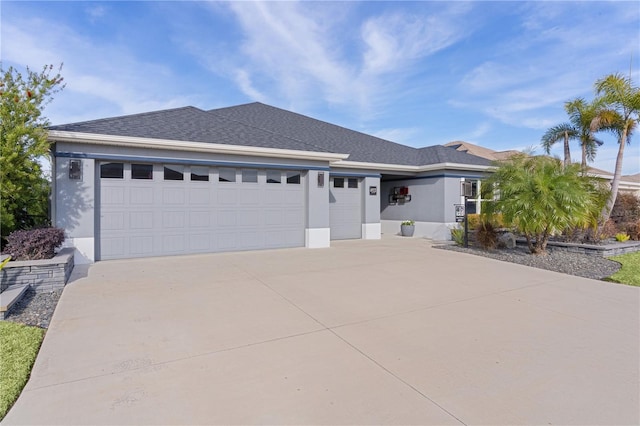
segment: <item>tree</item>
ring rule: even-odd
[[[562,123],[547,130],[541,139],[542,146],[547,154],[549,154],[552,146],[561,140],[564,140],[564,165],[567,166],[572,163],[570,153],[569,141],[572,139],[578,139],[578,131],[571,123]]]
[[[592,121],[596,116],[598,112],[598,104],[595,102],[589,103],[583,98],[579,97],[565,103],[565,109],[570,118],[570,122],[576,131],[581,148],[581,166],[584,172],[587,167],[587,162],[595,159],[597,148],[604,143],[594,136],[594,132],[591,128]]]
[[[44,107],[52,100],[52,96],[64,88],[60,73],[61,67],[55,72],[53,66],[44,66],[41,72],[35,72],[27,68],[25,77],[12,67],[5,71],[0,66],[0,73],[2,77],[0,84],[0,211],[0,221],[2,238],[17,229],[25,229],[46,223],[48,219],[48,207],[49,183],[44,175],[38,158],[49,156],[49,144],[47,140],[47,128],[50,123],[42,114]]]
[[[632,84],[631,79],[618,74],[611,74],[596,81],[595,86],[597,101],[605,106],[592,121],[592,130],[608,130],[613,132],[618,140],[618,151],[610,195],[605,207],[602,209],[601,220],[602,225],[609,219],[617,196],[622,170],[625,145],[631,143],[631,137],[640,120],[640,89]]]
[[[578,140],[580,143],[582,156],[581,157],[581,166],[584,171],[587,167],[587,162],[594,160],[598,145],[599,147],[603,142],[595,137],[591,128],[591,123],[597,112],[598,107],[596,103],[589,103],[583,98],[579,97],[565,103],[565,110],[569,116],[569,122],[555,126],[547,130],[541,139],[542,146],[547,154],[549,154],[552,146],[561,140],[564,140],[564,161],[565,167],[571,163],[569,140]]]
[[[592,224],[593,218],[598,216],[602,203],[598,202],[599,196],[597,180],[581,173],[579,164],[564,165],[559,159],[541,156],[533,157],[522,154],[514,156],[507,160],[499,163],[495,172],[482,187],[489,192],[482,196],[488,199],[492,198],[491,192],[499,194],[498,199],[486,204],[485,213],[491,215],[501,212],[504,223],[513,227],[526,238],[530,252],[534,254],[544,254],[549,239],[552,235],[561,233],[565,229],[576,227],[587,227]]]

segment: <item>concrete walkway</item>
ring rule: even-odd
[[[640,288],[600,282],[433,248],[428,240],[391,237],[379,241],[334,241],[332,249],[300,249],[101,262],[90,267],[88,276],[69,283],[61,299],[26,389],[6,418],[4,424],[586,424],[639,424]]]

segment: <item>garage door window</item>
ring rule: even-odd
[[[333,179],[333,187],[336,188],[344,188],[344,178],[339,178],[337,177]]]
[[[257,183],[258,181],[258,171],[254,169],[243,169],[242,172],[242,182],[245,183]]]
[[[123,175],[124,165],[123,163],[103,163],[100,167],[100,177],[110,179],[123,179]]]
[[[300,184],[300,181],[301,177],[300,172],[288,172],[286,173],[287,179],[287,184]]]
[[[236,174],[235,169],[231,168],[220,168],[219,171],[219,182],[235,182],[236,180]]]
[[[282,180],[282,175],[281,171],[268,170],[266,173],[266,181],[267,183],[280,184]]]
[[[209,181],[209,171],[208,167],[198,166],[192,166],[190,175],[191,181]]]
[[[153,165],[149,164],[131,164],[131,179],[153,179]]]
[[[164,180],[180,181],[184,180],[184,167],[177,165],[164,165]]]
[[[348,181],[348,188],[358,188],[358,179],[356,178],[349,178]]]

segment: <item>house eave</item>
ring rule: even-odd
[[[50,142],[64,142],[114,146],[172,150],[177,151],[203,152],[220,154],[297,159],[333,162],[343,160],[349,156],[348,154],[269,148],[197,142],[148,138],[86,133],[52,130],[48,130],[48,138]]]
[[[331,168],[345,168],[358,169],[377,170],[383,172],[419,173],[437,170],[458,170],[483,172],[495,169],[495,166],[481,165],[475,165],[455,163],[441,163],[418,166],[397,164],[379,163],[359,162],[340,160],[331,164]]]

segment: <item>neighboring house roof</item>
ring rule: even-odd
[[[444,144],[444,146],[453,148],[461,152],[465,152],[470,154],[488,159],[492,161],[497,161],[506,159],[516,154],[521,154],[521,152],[516,150],[496,151],[467,142],[461,141],[455,141]]]
[[[486,159],[439,145],[419,149],[396,143],[282,109],[256,102],[237,106],[204,111],[194,107],[188,107],[54,126],[49,130],[72,132],[208,143],[306,151],[349,154],[347,161],[352,162],[417,166],[446,163],[483,166],[491,165]]]
[[[640,183],[640,173],[636,173],[638,174],[630,175],[626,175],[622,176],[622,180],[624,180],[630,182],[635,182]]]

